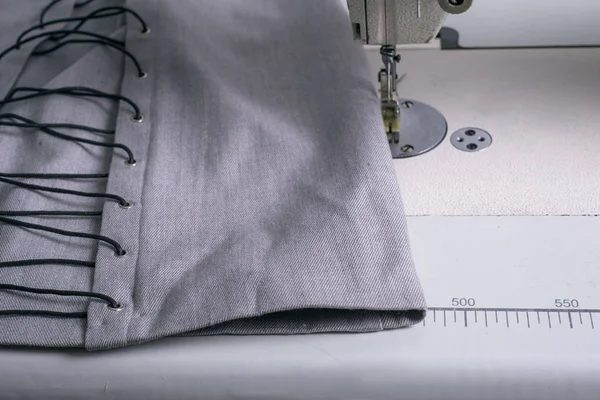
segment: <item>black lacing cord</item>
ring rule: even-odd
[[[21,42],[26,35],[36,30],[43,29],[48,26],[73,22],[79,22],[70,30],[77,31],[87,22],[96,19],[110,18],[127,13],[130,14],[139,21],[142,26],[141,34],[148,34],[150,30],[145,22],[137,12],[125,7],[105,7],[94,11],[86,16],[82,17],[76,17],[57,19],[36,25],[26,30],[18,37],[17,42]],[[52,40],[59,40],[69,35],[67,34],[62,34],[60,35],[56,35],[51,37]]]
[[[143,117],[139,106],[132,100],[125,96],[108,93],[93,88],[76,86],[74,87],[63,87],[54,89],[50,89],[27,87],[18,87],[11,90],[4,99],[0,101],[0,107],[12,103],[46,96],[57,95],[63,95],[79,97],[105,98],[106,99],[125,102],[131,106],[134,110],[134,115],[131,117],[136,121],[141,121]],[[30,94],[15,98],[14,95],[20,92],[34,92]]]
[[[41,173],[4,173],[0,172],[0,177],[9,178],[39,179],[99,179],[107,179],[109,176],[109,174],[63,174]]]
[[[121,149],[127,153],[128,159],[126,163],[130,165],[135,165],[136,163],[135,157],[132,151],[128,146],[118,143],[111,143],[101,142],[93,140],[81,138],[61,133],[53,129],[48,128],[34,121],[16,114],[9,113],[7,114],[0,114],[0,126],[20,127],[27,128],[36,128],[45,133],[51,136],[73,142],[83,143],[106,148],[117,148]],[[21,122],[13,122],[16,120]],[[10,121],[3,121],[7,119]]]
[[[45,211],[41,210],[29,211],[0,211],[0,216],[10,217],[21,216],[39,216],[72,217],[98,217],[102,216],[102,211]],[[33,173],[27,174],[8,174],[0,172],[0,178],[14,178],[37,179],[104,179],[108,178],[108,174],[37,174]]]
[[[44,128],[68,129],[72,129],[85,131],[93,133],[111,135],[115,134],[115,130],[107,129],[102,129],[89,126],[73,124],[65,123],[38,123],[38,126]]]
[[[74,6],[74,8],[80,8],[85,6],[91,3],[96,0],[85,0],[79,3],[76,3]]]
[[[87,319],[87,312],[75,312],[71,313],[40,310],[0,310],[0,316],[30,316],[45,317],[67,319]]]
[[[50,49],[42,51],[38,51],[31,53],[37,56],[44,55],[48,54],[57,50],[63,47],[68,44],[91,44],[106,45],[115,49],[121,52],[127,56],[134,64],[138,74],[138,78],[145,78],[147,75],[142,69],[136,57],[130,52],[121,46],[115,45],[109,42],[101,40],[68,40],[58,44]]]
[[[1,177],[0,178],[0,182],[8,184],[25,189],[33,190],[43,192],[56,193],[89,198],[104,198],[104,199],[117,201],[122,208],[130,208],[132,204],[122,197],[114,194],[102,193],[84,192],[59,188],[49,187],[38,185],[25,183],[18,181]]]
[[[118,46],[123,46],[124,42],[111,38],[105,35],[99,34],[92,32],[79,30],[75,31],[70,29],[58,29],[60,30],[47,31],[19,40],[10,48],[15,47],[11,50],[19,50],[23,45],[35,40],[45,38],[51,37],[55,35],[62,34],[66,34],[70,35],[75,34],[90,37],[108,42]]]
[[[47,232],[67,237],[73,237],[97,240],[98,241],[111,245],[114,249],[117,256],[123,256],[127,253],[118,242],[110,238],[105,236],[81,232],[69,231],[36,224],[29,223],[0,216],[0,223],[18,227]]]
[[[30,216],[81,217],[98,217],[102,216],[102,211],[46,211],[42,210],[28,211],[0,211],[0,216],[10,217],[21,216]],[[104,179],[108,178],[109,174],[51,174],[45,173],[41,174],[31,173],[27,174],[19,173],[9,174],[0,172],[0,178],[12,178],[35,179],[47,180],[50,179]]]
[[[104,294],[87,291],[60,290],[36,288],[22,286],[7,284],[0,284],[0,290],[7,290],[28,293],[74,297],[85,297],[102,300],[107,303],[108,307],[115,309],[120,309],[122,306],[113,298]],[[88,313],[68,313],[38,310],[6,310],[0,311],[0,315],[27,315],[50,316],[57,316],[59,317],[70,316],[74,318],[85,318]]]
[[[45,17],[46,15],[50,10],[52,8],[58,3],[63,0],[54,0],[46,6],[42,11],[39,18],[39,22],[40,24],[44,24]],[[84,1],[74,4],[74,8],[80,8],[87,5],[91,3],[96,0],[84,0]]]
[[[43,24],[46,15],[50,10],[53,7],[62,0],[54,0],[45,7],[44,8],[41,13],[39,19],[40,24]]]
[[[104,18],[128,12],[134,15],[143,25],[142,33],[149,33],[148,27],[138,14],[126,8],[107,7],[96,11],[86,17],[78,19],[52,21],[46,24],[44,19],[49,10],[61,0],[54,0],[43,9],[40,18],[40,25],[28,30],[20,36],[15,45],[0,53],[0,59],[13,50],[18,50],[21,46],[34,40],[46,37],[56,40],[75,34],[91,37],[95,39],[64,41],[49,49],[33,52],[32,55],[42,55],[51,53],[68,44],[87,43],[106,45],[121,52],[132,60],[141,79],[147,77],[135,56],[124,48],[124,43],[105,36],[79,30],[89,19]],[[118,242],[106,236],[64,230],[17,220],[5,217],[28,217],[49,216],[53,217],[76,216],[93,217],[102,215],[102,211],[51,211],[35,210],[33,211],[0,211],[0,223],[27,229],[43,231],[65,236],[92,239],[111,245],[114,249],[117,256],[124,256],[126,252]],[[62,134],[54,129],[78,129],[96,133],[115,134],[114,130],[108,130],[73,124],[50,124],[42,123],[14,114],[0,114],[0,125],[27,128],[36,128],[47,134],[67,140],[106,147],[120,148],[126,151],[129,157],[128,163],[135,166],[135,160],[131,151],[127,146],[115,144],[110,145]],[[120,196],[101,193],[86,193],[64,189],[47,187],[20,182],[9,178],[46,179],[107,179],[108,174],[0,174],[0,181],[22,188],[87,197],[96,197],[117,200],[122,207],[128,208],[132,205]],[[6,104],[52,94],[59,94],[106,98],[129,103],[135,110],[134,120],[141,122],[142,116],[138,106],[132,101],[122,96],[114,95],[87,88],[76,87],[52,90],[29,88],[18,88],[10,93],[4,101],[0,101],[0,107]],[[4,290],[38,294],[77,297],[86,297],[105,301],[110,309],[119,310],[123,307],[113,297],[89,291],[78,291],[35,288],[8,284],[0,284],[0,290]],[[23,267],[55,264],[94,268],[96,264],[87,261],[60,259],[31,259],[27,260],[0,262],[0,268]],[[87,318],[87,312],[61,312],[45,310],[0,310],[0,316],[34,316],[68,318]],[[61,23],[75,22],[79,21],[74,29],[47,32],[24,39],[24,36],[36,29],[42,29],[46,26]],[[75,4],[75,8],[86,6],[95,0],[84,0]],[[12,97],[19,91],[35,92],[16,99]]]
[[[11,217],[74,217],[102,217],[102,211],[46,211],[42,210],[28,211],[0,211],[0,216]]]
[[[5,262],[0,262],[0,268],[11,268],[32,266],[53,265],[65,265],[77,267],[95,268],[95,263],[93,262],[79,260],[61,259],[27,259],[29,260],[24,260]]]
[[[51,31],[29,37],[9,47],[0,54],[0,60],[9,53],[20,48],[24,44],[41,38],[63,33],[87,36],[96,38],[97,39],[75,40],[66,40],[49,49],[45,50],[36,51],[31,54],[35,55],[43,55],[48,54],[57,50],[68,44],[96,44],[105,45],[121,52],[129,58],[134,64],[138,73],[138,77],[143,78],[147,76],[147,75],[142,69],[136,57],[130,52],[123,47],[122,43],[111,38],[91,32],[66,30],[54,30],[56,31]]]

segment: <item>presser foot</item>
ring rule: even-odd
[[[392,45],[381,46],[380,52],[384,66],[379,72],[378,79],[380,84],[381,104],[381,110],[388,141],[393,158],[397,159],[413,157],[423,154],[435,148],[445,139],[447,132],[447,123],[443,115],[435,109],[423,103],[411,100],[399,98],[397,89],[398,81],[397,66],[400,61],[400,57],[396,51],[396,47]]]

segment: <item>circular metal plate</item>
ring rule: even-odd
[[[454,147],[465,152],[477,152],[486,149],[492,145],[493,139],[489,133],[481,129],[472,127],[468,127],[459,130],[452,134],[451,138],[451,142]]]
[[[400,99],[401,110],[400,113],[400,131],[399,140],[394,140],[394,138],[389,138],[393,158],[408,158],[423,154],[435,148],[445,139],[447,132],[447,124],[446,120],[442,114],[432,107],[424,103],[406,99]]]

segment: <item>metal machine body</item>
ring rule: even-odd
[[[419,134],[407,130],[401,131],[401,107],[398,90],[398,64],[401,58],[396,49],[397,45],[408,44],[427,43],[436,37],[448,14],[458,14],[466,11],[472,6],[472,0],[347,0],[355,39],[366,45],[380,45],[383,67],[379,72],[378,79],[380,86],[382,115],[393,158],[403,158],[418,155],[430,150],[441,142],[446,134],[445,124],[436,124],[445,128],[437,130],[429,136],[435,139],[417,143],[414,139]],[[420,120],[426,120],[421,116],[416,116]],[[413,113],[419,110],[406,111]],[[431,109],[426,110],[431,114]]]

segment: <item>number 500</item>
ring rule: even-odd
[[[474,307],[476,303],[474,298],[453,298],[452,301],[452,305],[458,307],[458,306],[465,307]]]

